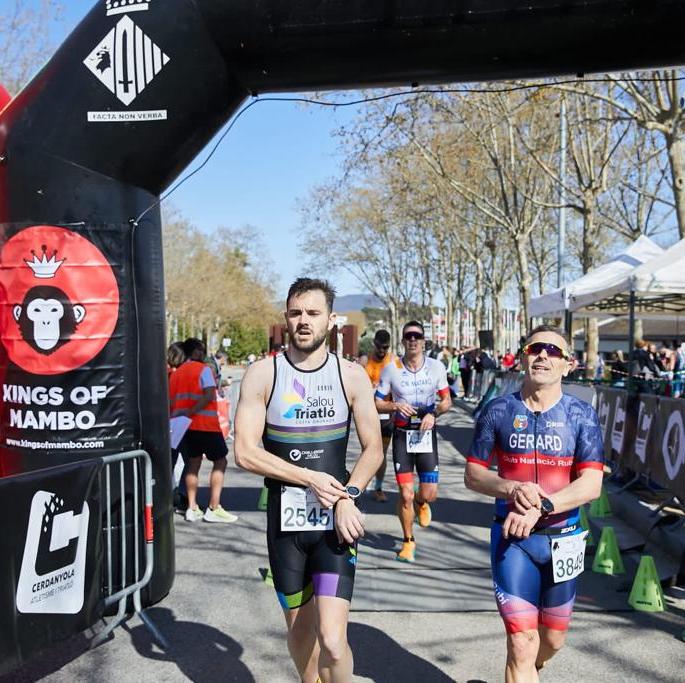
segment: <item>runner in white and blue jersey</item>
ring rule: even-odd
[[[375,394],[378,413],[394,413],[393,458],[396,478],[400,492],[398,512],[403,534],[402,546],[396,557],[399,561],[414,562],[416,545],[413,533],[413,524],[415,516],[422,527],[429,526],[431,519],[430,503],[437,498],[439,475],[436,426],[436,416],[449,410],[452,405],[445,367],[442,363],[424,355],[424,327],[419,321],[410,321],[403,326],[402,340],[405,350],[404,356],[384,368]],[[419,479],[418,491],[414,492],[414,472],[415,468]]]

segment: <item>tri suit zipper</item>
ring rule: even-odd
[[[538,424],[538,420],[540,416],[540,411],[534,411],[535,418],[534,437],[534,463],[535,483],[538,484],[538,457],[537,446]]]

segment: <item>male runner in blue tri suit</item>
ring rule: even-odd
[[[569,343],[561,329],[544,325],[536,328],[529,335],[523,348],[524,381],[521,391],[494,399],[483,410],[477,422],[474,439],[467,456],[465,482],[468,488],[496,498],[495,519],[491,533],[491,560],[496,601],[507,632],[507,656],[505,680],[509,683],[529,683],[538,681],[538,670],[563,646],[576,592],[576,577],[583,569],[585,535],[579,523],[579,506],[600,496],[603,473],[603,446],[598,417],[590,405],[562,392],[561,380],[573,368]],[[497,473],[488,469],[494,457],[497,461]]]
[[[255,362],[243,377],[235,425],[235,457],[237,465],[264,476],[269,491],[267,507],[267,544],[275,588],[286,619],[289,651],[303,683],[351,683],[354,660],[346,636],[357,558],[357,539],[364,534],[363,516],[354,503],[378,469],[382,458],[381,435],[370,380],[362,367],[327,352],[325,341],[336,320],[332,308],[335,291],[324,281],[301,277],[293,283],[287,295],[285,316],[290,342],[286,353]],[[346,469],[346,454],[352,417],[363,450],[350,474]]]

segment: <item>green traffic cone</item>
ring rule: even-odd
[[[664,611],[664,598],[663,591],[652,556],[645,555],[641,557],[640,562],[630,593],[628,603],[636,610],[650,612],[657,612]]]
[[[260,568],[260,573],[264,574],[263,575],[263,580],[265,584],[269,586],[273,586],[274,585],[272,572],[270,567],[269,567],[265,570],[261,570]]]
[[[621,557],[613,527],[608,526],[603,528],[593,563],[592,568],[592,572],[612,575],[625,573],[625,568]]]
[[[611,508],[605,488],[602,486],[600,497],[590,503],[589,515],[594,518],[599,518],[606,517],[611,515]]]
[[[590,526],[585,505],[580,505],[580,522],[581,526],[584,530],[588,532],[586,538],[586,545],[591,546],[595,545]]]
[[[266,486],[263,486],[261,490],[257,506],[258,511],[266,511],[267,507],[268,494],[268,490]]]

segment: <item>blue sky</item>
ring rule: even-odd
[[[209,231],[218,226],[240,227],[248,223],[260,229],[280,279],[275,288],[281,292],[297,276],[303,274],[302,258],[297,249],[297,230],[300,224],[297,202],[307,197],[310,189],[337,174],[341,161],[332,132],[354,113],[351,108],[307,107],[294,103],[266,102],[253,107],[237,122],[207,166],[173,194],[169,202],[201,230]],[[55,33],[56,44],[62,41],[99,0],[64,0],[64,17]],[[332,276],[340,295],[355,293],[362,291],[353,278],[342,271]],[[188,168],[187,173],[203,160],[213,145],[214,140]],[[0,0],[1,6],[10,0]],[[31,0],[36,6],[40,0]]]

